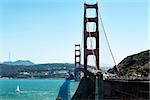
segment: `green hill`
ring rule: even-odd
[[[119,73],[122,75],[133,75],[142,74],[144,72],[149,73],[150,69],[150,59],[149,61],[150,54],[150,50],[148,50],[135,54],[131,55],[123,59],[117,66],[119,69]],[[108,72],[112,73],[116,73],[116,72],[115,68],[111,68],[113,69],[109,69]]]
[[[34,65],[34,63],[28,60],[17,60],[19,61],[9,62],[11,61],[3,62],[3,64],[12,65],[26,65],[24,66]]]
[[[41,64],[27,65],[29,66],[23,65],[16,65],[4,64],[0,64],[0,78],[65,78],[68,74],[69,71],[73,73],[74,69],[74,64],[62,63],[53,63],[49,64]]]

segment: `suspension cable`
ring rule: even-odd
[[[103,22],[103,20],[100,12],[98,8],[98,10],[99,18],[101,23],[104,34],[108,47],[109,50],[112,57],[114,63],[117,70],[117,72],[119,72],[119,68],[117,66],[116,61],[111,48],[110,45],[106,32]],[[97,3],[98,3],[98,2],[97,1]],[[99,8],[100,8],[100,7],[99,6]]]
[[[106,32],[103,22],[101,14],[98,8],[98,12],[100,20],[104,34],[108,47],[109,50],[112,57],[114,63],[118,73],[119,72],[119,68],[115,65],[117,65],[116,62],[116,61],[111,48],[110,45]],[[90,29],[89,30],[89,25],[87,25],[88,27],[88,31],[90,39],[92,52],[95,57],[95,54],[92,43],[91,32],[89,31]],[[96,59],[93,58],[96,65],[96,69],[98,67],[96,63],[97,62]],[[88,19],[87,17],[87,21],[88,23]],[[94,27],[93,25],[93,29],[94,31]],[[98,4],[98,1],[97,2]],[[84,33],[84,32],[83,31],[83,33]],[[81,43],[82,43],[82,42],[81,41]]]
[[[82,32],[81,40],[80,43],[81,41],[80,45],[81,43],[80,48],[80,65],[82,62],[82,50],[83,42],[83,38],[84,32]]]

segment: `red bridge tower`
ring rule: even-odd
[[[95,56],[96,60],[96,69],[99,70],[99,35],[98,20],[98,3],[94,4],[88,4],[84,3],[84,70],[87,70],[87,65],[88,59],[87,59],[89,55],[91,55]],[[93,49],[88,49],[87,46],[87,38],[95,38],[96,42],[95,40],[96,45],[95,43],[96,47]],[[87,27],[88,27],[87,23],[91,23],[91,22],[96,24],[95,27],[96,25],[95,29],[96,27],[95,31],[90,32]],[[96,14],[97,15],[93,17],[89,17],[88,19],[87,14],[88,14],[87,10],[89,9],[94,9]]]
[[[81,71],[79,69],[81,62],[81,55],[80,46],[81,45],[77,44],[75,46],[75,72],[74,70],[75,81],[79,81],[81,76]]]

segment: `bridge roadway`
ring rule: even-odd
[[[108,100],[109,99],[121,99],[125,100],[129,99],[144,100],[150,99],[150,93],[149,89],[150,83],[149,78],[139,77],[138,78],[132,77],[110,77],[104,80],[103,81],[103,91],[104,99]],[[93,96],[93,92],[95,92],[95,74],[87,70],[85,70],[82,68],[79,69],[88,75],[88,77],[86,78],[83,77],[80,82],[79,86],[72,100],[78,100],[85,99],[89,100],[92,99],[92,100],[96,97]],[[86,96],[90,96],[92,98],[86,98]],[[89,92],[90,91],[92,92]]]
[[[150,93],[149,89],[150,81],[146,80],[148,81],[134,80],[104,80],[104,97],[111,98],[111,97],[116,98],[128,99],[128,98],[132,99],[130,98],[139,99],[149,99]]]

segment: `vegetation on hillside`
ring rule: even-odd
[[[141,75],[143,73],[149,73],[150,69],[150,58],[149,60],[150,54],[150,50],[148,50],[135,54],[131,55],[123,59],[117,66],[119,69],[119,73],[122,75],[126,75],[130,76],[135,75]],[[112,73],[116,73],[116,72],[115,68],[111,68],[113,69],[109,69],[108,72]]]
[[[0,64],[0,78],[66,78],[68,73],[69,72],[73,72],[74,68],[74,65],[73,64],[61,63],[54,63],[52,64],[39,64],[26,66],[24,65],[14,65]]]

